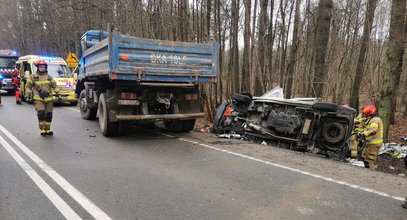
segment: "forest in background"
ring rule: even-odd
[[[248,92],[256,96],[261,95],[276,86],[283,87],[286,98],[301,97],[319,97],[326,101],[342,104],[348,103],[357,109],[366,104],[377,105],[386,127],[394,120],[394,113],[407,116],[407,89],[406,71],[402,71],[404,54],[407,42],[407,17],[405,0],[0,0],[0,49],[16,49],[21,55],[36,54],[66,57],[71,43],[78,43],[82,34],[89,30],[107,30],[107,24],[113,25],[122,33],[138,37],[204,43],[217,39],[219,44],[219,78],[215,85],[205,86],[204,95],[210,120],[215,105],[230,97],[233,93]]]

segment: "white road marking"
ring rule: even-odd
[[[63,107],[63,108],[74,111],[79,112],[80,112],[80,110],[72,108],[67,107]]]
[[[54,205],[66,219],[81,219],[81,217],[62,199],[39,175],[10,145],[1,135],[0,138],[0,143],[9,153],[20,166],[28,175],[41,190],[45,195]]]
[[[99,208],[91,201],[73,186],[53,169],[49,166],[33,152],[21,142],[13,135],[0,124],[0,130],[13,141],[16,145],[18,147],[29,157],[46,173],[67,193],[86,210],[90,214],[96,219],[112,219],[108,215]]]
[[[322,176],[297,169],[278,164],[266,161],[256,158],[242,154],[233,152],[218,148],[205,144],[189,140],[182,138],[178,138],[175,136],[170,135],[163,133],[155,131],[153,132],[155,132],[162,135],[173,138],[176,138],[182,141],[183,141],[204,147],[219,151],[244,158],[273,166],[299,173],[310,176],[327,181],[336,183],[338,184],[347,186],[353,188],[362,190],[366,192],[372,193],[386,197],[402,201],[405,201],[405,198],[400,197],[391,195],[390,194],[378,191],[365,187],[337,180],[327,177]]]

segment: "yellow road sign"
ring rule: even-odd
[[[78,58],[77,58],[76,54],[71,52],[72,53],[69,53],[66,59],[66,64],[67,62],[68,67],[77,67],[79,62]]]

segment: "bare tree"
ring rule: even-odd
[[[406,9],[406,0],[392,0],[391,19],[389,35],[389,48],[387,53],[388,67],[388,71],[384,74],[383,83],[380,92],[381,96],[379,104],[379,111],[383,121],[384,129],[384,138],[387,142],[388,131],[390,120],[395,109],[395,104],[394,100],[397,89],[397,85],[399,81],[402,70],[403,59],[404,51],[404,25]]]
[[[300,10],[301,0],[296,0],[295,7],[294,26],[292,39],[292,43],[291,47],[290,52],[287,75],[288,76],[286,90],[286,98],[291,98],[293,88],[292,88],[294,76],[294,67],[297,59],[297,55],[299,40],[298,36],[300,20]]]
[[[376,8],[377,0],[369,0],[367,7],[363,33],[361,45],[358,59],[356,71],[355,78],[353,82],[353,86],[351,89],[350,102],[350,106],[358,110],[359,108],[359,96],[360,86],[363,78],[364,72],[364,68],[366,55],[370,39],[375,9]]]
[[[241,91],[248,92],[250,91],[249,84],[250,64],[250,40],[251,30],[250,26],[251,8],[251,0],[243,0],[244,4],[245,12],[244,33],[244,50],[243,54],[244,60],[243,58],[242,72]]]
[[[313,86],[314,92],[316,97],[323,97],[323,86],[327,68],[326,67],[326,59],[328,44],[330,27],[332,7],[333,7],[332,0],[320,0],[319,5],[317,28],[317,33],[315,45],[315,70],[313,80]]]

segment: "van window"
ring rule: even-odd
[[[71,72],[70,71],[66,65],[54,64],[48,64],[48,69],[47,67],[48,73],[48,74],[54,77],[55,78],[72,78]],[[37,72],[37,67],[35,67],[35,68]]]
[[[31,74],[32,74],[31,65],[29,63],[25,62],[23,63],[24,67],[24,72],[29,71],[30,73]]]

